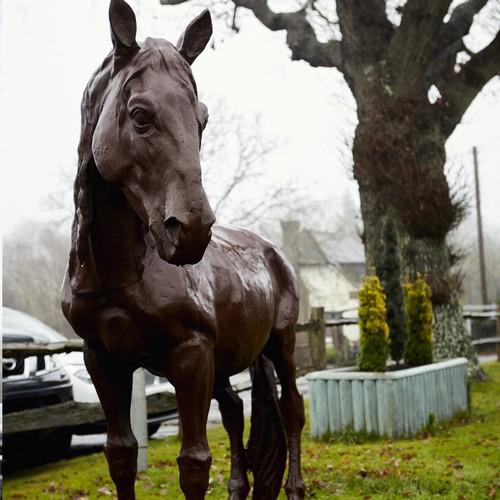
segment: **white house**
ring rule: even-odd
[[[282,248],[292,263],[299,278],[300,288],[300,302],[299,323],[308,322],[311,307],[323,307],[328,312],[337,312],[344,311],[344,317],[357,316],[358,293],[365,266],[363,248],[360,238],[346,236],[338,241],[332,240],[330,235],[302,228],[299,221],[285,221],[281,223],[282,229]],[[350,340],[357,340],[359,336],[359,331],[356,325],[344,327],[343,332]]]

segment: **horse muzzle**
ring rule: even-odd
[[[212,217],[206,224],[200,225],[188,226],[175,217],[168,217],[160,227],[152,225],[151,229],[160,258],[171,264],[179,265],[196,264],[202,259],[206,249],[211,239],[212,234],[211,227],[216,220]]]

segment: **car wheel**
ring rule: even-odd
[[[148,436],[149,438],[153,436],[159,429],[161,426],[161,421],[160,423],[148,424]]]
[[[47,462],[58,460],[67,456],[71,443],[72,433],[65,429],[56,429],[49,431],[31,431],[4,436],[4,457],[6,460],[7,469],[16,469],[35,466]]]
[[[67,456],[71,446],[72,432],[66,429],[56,429],[42,439],[42,448],[44,451],[44,456],[49,460],[57,460]]]

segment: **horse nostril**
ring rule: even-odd
[[[182,229],[182,223],[175,217],[170,217],[164,221],[164,226],[168,237],[170,241],[173,245],[178,245],[179,241],[180,234]]]

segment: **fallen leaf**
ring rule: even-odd
[[[112,490],[108,487],[105,486],[98,488],[97,491],[100,496],[111,496],[113,495]]]

